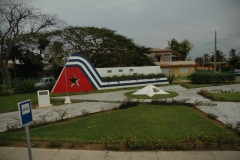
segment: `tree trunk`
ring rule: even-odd
[[[3,78],[3,82],[6,87],[7,85],[7,88],[11,89],[11,74],[8,70],[6,65],[4,63],[2,64],[1,65],[0,71],[1,73]]]

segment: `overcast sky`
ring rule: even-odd
[[[22,0],[28,5],[38,7],[42,7],[42,12],[56,14],[69,25],[76,26],[86,26],[105,27],[134,40],[135,43],[148,47],[165,49],[168,45],[167,40],[174,38],[180,41],[187,39],[194,45],[194,49],[190,51],[190,57],[194,60],[195,58],[203,55],[203,53],[207,53],[211,55],[214,50],[214,32],[217,31],[217,49],[221,50],[228,56],[230,48],[236,49],[238,54],[240,51],[240,0]]]

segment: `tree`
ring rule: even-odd
[[[203,58],[202,57],[198,57],[196,58],[195,59],[195,63],[202,64],[203,62]]]
[[[0,27],[1,25],[0,32],[0,65],[1,63],[0,71],[2,75],[4,80],[4,84],[9,88],[11,88],[11,75],[8,69],[8,62],[9,58],[12,53],[12,50],[15,45],[20,42],[35,36],[41,31],[48,29],[52,29],[52,27],[60,27],[64,22],[58,19],[57,15],[53,15],[41,13],[39,9],[32,7],[27,6],[25,3],[12,0],[2,0],[0,3]]]
[[[133,42],[133,40],[126,37],[122,35],[116,34],[116,32],[112,30],[106,28],[86,27],[81,27],[75,26],[77,27],[70,27],[66,28],[63,32],[65,41],[70,48],[74,53],[80,53],[88,57],[95,67],[117,67],[122,66],[145,65],[149,65],[149,58],[144,54],[148,54],[150,49],[143,46],[137,45]],[[132,60],[137,57],[137,58],[146,59],[140,63]]]
[[[169,48],[173,50],[175,54],[176,53],[179,53],[179,45],[180,45],[178,41],[174,38],[170,41],[168,41],[168,47],[166,48]]]
[[[181,54],[181,58],[183,61],[187,59],[186,58],[189,53],[189,52],[193,47],[194,46],[190,43],[191,42],[186,39],[182,41],[179,46],[179,53]]]
[[[208,62],[209,62],[210,57],[209,54],[205,53],[203,55],[203,67],[205,67],[205,63]],[[208,64],[208,66],[209,66],[209,65]],[[205,68],[204,69],[205,71]]]
[[[173,51],[173,53],[178,54],[180,54],[181,60],[184,60],[182,61],[186,60],[187,56],[189,53],[189,52],[193,47],[193,45],[186,39],[179,43],[176,39],[173,38],[171,41],[168,41],[168,47],[166,48],[171,48]]]
[[[237,57],[236,50],[235,49],[231,49],[229,52],[229,55],[230,57],[228,62],[229,66],[233,67],[231,68],[235,68],[239,65],[236,65],[240,62],[240,58],[238,55]]]
[[[232,57],[236,57],[236,50],[235,49],[231,49],[229,52],[229,56]]]
[[[49,47],[48,50],[52,53],[52,57],[51,57],[52,59],[53,64],[52,62],[52,64],[60,65],[62,61],[61,61],[63,57],[63,43],[58,41],[54,41]]]

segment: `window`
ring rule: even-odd
[[[130,72],[133,72],[133,69],[129,69]]]
[[[164,54],[164,61],[170,61],[170,55],[168,54]]]
[[[123,72],[123,69],[119,69],[119,72]]]
[[[107,73],[112,73],[112,70],[107,70]]]

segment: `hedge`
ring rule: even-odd
[[[194,73],[189,76],[189,81],[190,79],[191,83],[198,84],[206,84],[219,83],[230,82],[234,82],[236,78],[234,74],[232,73],[228,73],[216,72],[218,73],[210,72],[196,72]]]

